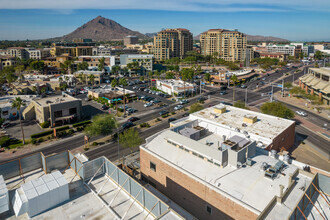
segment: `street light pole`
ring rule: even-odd
[[[247,88],[246,88],[245,101],[245,108],[247,105]]]
[[[271,101],[269,102],[273,102],[273,84],[271,84],[272,86],[271,97]]]

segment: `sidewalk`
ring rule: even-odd
[[[310,103],[309,103],[304,99],[299,99],[291,96],[283,97],[280,95],[276,93],[273,95],[276,96],[276,99],[282,102],[292,105],[296,106],[299,108],[303,109],[307,112],[311,112],[312,113],[317,114],[322,117],[328,120],[330,120],[330,115],[326,112],[329,111],[330,111],[330,106],[323,105],[317,106],[313,105]],[[315,108],[316,107],[320,107],[324,109],[326,109],[320,112],[319,114]],[[327,109],[329,110],[326,110]]]

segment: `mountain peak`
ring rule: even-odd
[[[97,17],[91,20],[75,30],[71,33],[62,37],[63,40],[72,40],[76,38],[87,38],[92,39],[95,41],[101,41],[122,40],[125,36],[132,35],[137,36],[140,38],[146,38],[146,36],[138,32],[134,31],[131,30],[122,26],[118,23],[114,21],[107,18],[105,18],[101,16],[97,16]]]

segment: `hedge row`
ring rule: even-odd
[[[90,123],[92,122],[89,120],[85,121],[84,121],[77,123],[76,123],[72,125],[74,128],[77,127],[89,124]]]
[[[38,133],[31,135],[31,138],[37,138],[45,136],[53,133],[53,130],[49,130],[47,131],[46,131]],[[61,131],[69,129],[69,126],[64,126],[56,129],[57,133],[59,131]]]

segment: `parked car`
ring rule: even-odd
[[[241,88],[247,88],[247,86],[243,84],[242,86],[241,84]]]
[[[185,104],[189,102],[188,100],[181,100],[178,102],[182,105]]]
[[[168,123],[170,123],[178,119],[174,118],[169,118],[168,121]]]
[[[302,111],[296,111],[296,115],[297,114],[304,117],[308,116],[306,112]]]
[[[207,99],[206,97],[202,96],[203,97],[200,97],[196,100],[200,101],[203,101]]]
[[[220,101],[221,104],[232,106],[232,104],[224,101]]]
[[[174,107],[174,110],[179,110],[183,108],[183,106],[182,105],[178,105]]]
[[[105,105],[102,105],[101,109],[104,110],[108,109],[109,108]]]
[[[134,122],[140,120],[140,118],[136,117],[132,117],[127,120],[129,122]]]
[[[137,110],[133,108],[129,108],[127,111],[131,114],[135,112],[137,112]]]
[[[187,117],[191,114],[188,113],[184,113],[182,117]]]
[[[153,100],[152,102],[155,104],[162,102],[159,100]]]
[[[164,110],[160,112],[159,113],[160,116],[168,114],[169,112],[165,110]]]
[[[221,90],[220,95],[226,95],[228,93],[226,91],[222,91]]]
[[[149,107],[153,105],[154,104],[150,102],[145,104],[144,103],[144,107]]]
[[[1,125],[1,129],[2,127],[3,129],[9,127],[11,124],[7,121],[6,121]]]
[[[131,127],[136,126],[131,122],[129,121],[127,122],[122,125],[123,130],[124,129],[125,131],[125,129],[129,129]]]

